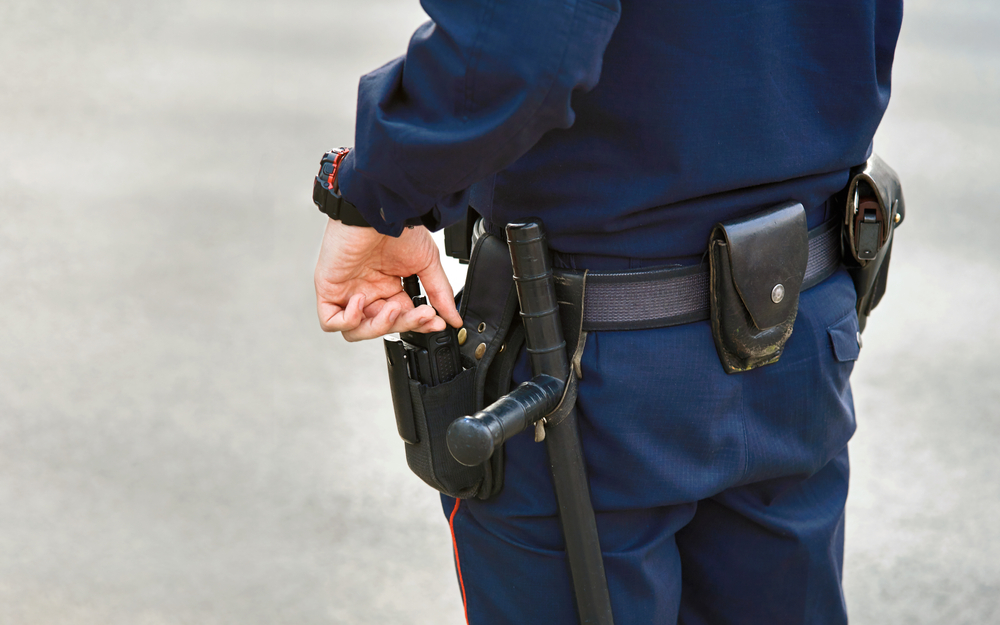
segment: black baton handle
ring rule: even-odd
[[[576,410],[572,409],[566,417],[556,425],[548,426],[545,439],[566,547],[567,556],[580,620],[583,625],[613,625],[611,604],[586,473],[579,433]],[[527,221],[508,225],[506,230],[526,338],[526,346],[534,376],[546,375],[562,380],[568,380],[569,367],[544,230],[540,222]]]
[[[503,396],[486,408],[472,416],[463,417],[452,422],[447,431],[446,440],[451,455],[460,463],[467,466],[477,466],[492,457],[494,449],[550,412],[558,405],[565,383],[549,375],[538,375],[532,380],[524,382],[508,395]]]
[[[545,374],[564,380],[568,377],[569,365],[547,247],[544,232],[540,223],[527,222],[522,224],[509,224],[506,229],[513,267],[513,276],[517,290],[522,320],[525,331],[525,342],[534,375]]]

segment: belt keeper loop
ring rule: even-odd
[[[571,326],[564,329],[571,331],[565,333],[565,340],[574,342],[574,350],[570,360],[570,371],[561,399],[555,409],[536,423],[535,441],[540,442],[545,439],[544,425],[556,425],[565,419],[575,405],[578,393],[578,381],[583,378],[581,361],[585,348],[587,333],[583,329],[583,324],[586,294],[586,283],[588,271],[584,270],[580,279],[579,295],[579,307],[572,306],[573,302],[559,302],[564,326]]]

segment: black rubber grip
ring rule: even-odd
[[[448,449],[457,462],[467,466],[476,466],[489,459],[497,447],[513,436],[519,433],[553,410],[558,404],[563,392],[564,382],[547,375],[540,375],[524,383],[475,415],[463,417],[452,422],[447,431],[446,437]]]
[[[539,221],[508,224],[506,231],[512,260],[513,274],[520,304],[522,321],[526,332],[526,349],[530,357],[533,371],[565,380],[568,376],[569,368],[549,256],[543,227]]]

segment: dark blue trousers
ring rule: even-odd
[[[847,622],[841,584],[845,504],[848,486],[847,442],[856,428],[849,376],[859,352],[854,288],[847,272],[842,271],[802,295],[794,331],[778,364],[728,376],[719,363],[708,322],[641,331],[592,333],[588,336],[578,403],[582,441],[607,573],[616,625],[685,624],[830,624]],[[535,444],[529,432],[507,442],[505,489],[490,501],[442,499],[451,522],[467,617],[469,624],[576,625],[577,619],[544,444]],[[523,356],[514,377],[517,383],[531,376]]]

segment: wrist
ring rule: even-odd
[[[374,244],[384,239],[392,237],[380,233],[370,226],[358,226],[345,223],[339,220],[329,218],[326,224],[326,235],[344,241],[350,241],[360,245],[364,245],[370,242]]]

